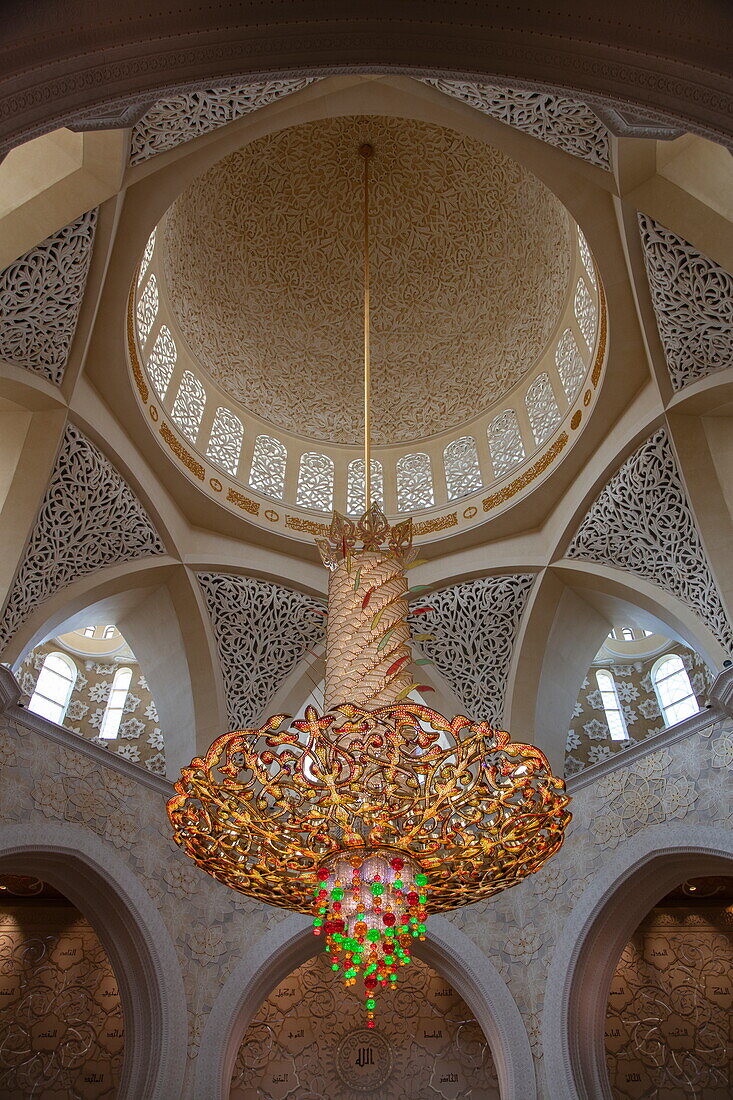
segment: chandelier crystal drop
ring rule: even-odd
[[[411,518],[392,526],[377,505],[371,504],[358,520],[334,514],[327,537],[316,541],[329,578],[323,715],[310,705],[301,719],[277,713],[258,728],[226,733],[183,769],[167,808],[176,841],[204,871],[229,887],[273,905],[312,915],[314,934],[325,942],[333,968],[349,986],[362,981],[368,1025],[373,1027],[377,992],[396,983],[399,967],[409,963],[413,945],[425,937],[428,915],[486,899],[538,870],[561,846],[570,816],[564,782],[553,775],[544,754],[534,746],[510,742],[509,734],[459,714],[451,720],[417,700],[433,688],[419,682],[410,643],[408,569],[418,564]],[[370,503],[369,336],[369,145],[358,150],[364,159],[364,361],[366,502]]]

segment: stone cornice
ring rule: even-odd
[[[565,5],[563,12],[495,2],[425,0],[421,5],[395,5],[378,0],[367,8],[356,0],[345,0],[339,5],[303,0],[297,5],[242,3],[200,11],[189,5],[149,5],[144,14],[134,0],[120,0],[112,23],[100,5],[78,0],[71,11],[57,2],[33,17],[22,0],[9,0],[3,8],[5,39],[4,93],[0,99],[0,142],[6,147],[61,125],[83,126],[92,116],[108,118],[179,87],[248,75],[324,75],[331,72],[399,71],[427,75],[443,70],[445,75],[555,85],[592,103],[594,97],[673,125],[677,120],[714,138],[730,132],[731,87],[723,52],[730,29],[730,14],[714,0],[688,6],[676,3],[673,20],[666,20],[658,3],[643,6],[624,0],[596,15],[580,2]],[[489,57],[494,71],[485,71]]]

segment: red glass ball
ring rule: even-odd
[[[387,912],[383,915],[383,923],[389,927],[393,926],[396,922],[396,918],[394,914],[395,913]]]

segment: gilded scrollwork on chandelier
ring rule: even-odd
[[[317,543],[330,577],[323,714],[310,704],[298,720],[280,712],[261,724],[225,734],[183,771],[167,807],[177,843],[203,870],[231,888],[288,909],[313,913],[314,934],[324,938],[334,972],[340,972],[347,986],[363,981],[368,1026],[373,1028],[377,991],[396,982],[398,968],[410,963],[413,940],[425,937],[427,915],[492,896],[538,870],[561,847],[570,817],[563,780],[554,777],[542,751],[529,745],[511,742],[508,733],[460,714],[451,720],[409,696],[432,689],[414,678],[417,670],[410,647],[407,571],[416,560],[411,518],[392,527],[375,504],[357,521],[335,514],[327,537]],[[532,578],[519,578],[527,592]],[[413,608],[413,616],[432,608]]]

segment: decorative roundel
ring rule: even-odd
[[[576,430],[581,422],[582,416],[582,412],[578,409],[573,415],[571,421],[571,429]]]
[[[345,1086],[356,1091],[371,1092],[385,1084],[391,1075],[393,1067],[393,1058],[390,1044],[379,1031],[360,1028],[348,1033],[341,1040],[336,1051],[336,1072]]]

